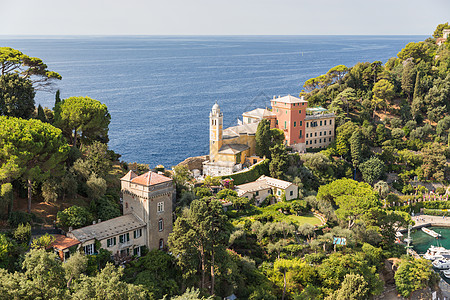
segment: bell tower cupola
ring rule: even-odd
[[[213,106],[209,116],[210,120],[210,161],[215,162],[219,151],[222,144],[223,120],[223,115],[220,110],[220,107],[217,102]]]

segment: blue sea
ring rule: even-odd
[[[225,127],[235,125],[238,117],[245,111],[270,105],[269,99],[276,95],[298,95],[307,79],[326,73],[332,66],[344,64],[350,67],[359,62],[379,60],[383,62],[396,55],[407,43],[425,40],[425,36],[194,36],[126,36],[114,37],[98,36],[24,37],[0,36],[0,45],[16,48],[28,55],[41,58],[47,64],[49,69],[60,73],[63,79],[54,86],[61,90],[61,97],[88,96],[106,104],[112,117],[109,132],[109,147],[122,155],[123,161],[145,163],[153,167],[160,163],[169,168],[190,156],[208,154],[208,118],[211,107],[216,100],[222,109]],[[54,102],[54,93],[38,92],[35,101],[52,109]]]

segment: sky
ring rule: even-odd
[[[450,18],[450,0],[445,0],[226,0],[78,0],[74,1],[64,0],[0,0],[0,35],[430,35],[438,24],[448,22]]]

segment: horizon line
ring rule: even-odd
[[[291,37],[302,36],[427,36],[432,37],[432,35],[422,34],[0,34],[0,37],[62,37],[60,36],[69,37],[286,37],[293,36]]]

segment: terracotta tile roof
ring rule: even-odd
[[[172,179],[154,172],[150,171],[148,172],[143,174],[132,179],[131,182],[133,183],[142,185],[147,186],[155,185],[160,183],[172,181]]]
[[[59,250],[63,250],[71,247],[75,245],[80,244],[80,241],[61,235],[57,234],[59,235],[54,235],[55,239],[55,240],[50,246],[54,248]]]
[[[120,179],[122,180],[131,181],[132,179],[137,177],[138,175],[131,170],[125,175],[125,176]]]

